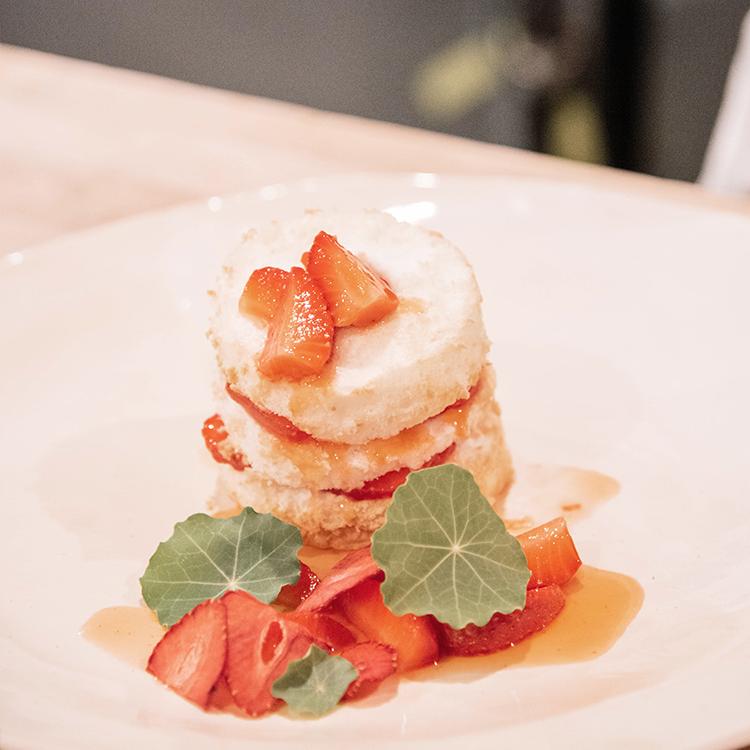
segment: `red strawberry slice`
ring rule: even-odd
[[[373,272],[359,259],[343,247],[334,236],[322,231],[316,236],[308,256],[304,262],[310,275],[320,287],[325,297],[336,327],[355,326],[366,326],[378,321],[396,309],[399,303],[398,298],[387,283]]]
[[[168,630],[153,650],[148,662],[147,670],[180,695],[206,708],[211,691],[221,675],[225,663],[227,636],[227,617],[225,608],[221,601],[209,600],[197,606]]]
[[[320,582],[319,577],[304,563],[300,561],[300,576],[296,584],[288,584],[282,587],[275,601],[276,604],[289,609],[294,609],[313,592]]]
[[[316,612],[292,612],[286,613],[286,618],[306,628],[313,637],[317,644],[332,652],[338,652],[356,643],[356,636],[343,624],[330,615]]]
[[[533,529],[517,537],[526,556],[531,575],[528,585],[529,588],[537,588],[553,584],[562,585],[568,582],[575,574],[581,565],[581,561],[564,519],[560,517]]]
[[[344,696],[344,700],[362,697],[369,694],[385,679],[394,673],[397,667],[397,653],[393,647],[378,642],[363,642],[342,650],[341,655],[352,663],[358,671],[358,677],[349,686]]]
[[[269,325],[266,342],[258,362],[258,368],[261,374],[271,379],[287,378],[295,380],[320,373],[331,356],[333,343],[333,322],[323,294],[306,270],[294,266],[290,272],[289,280]]]
[[[369,639],[392,646],[398,654],[398,667],[400,671],[406,671],[428,665],[437,661],[439,657],[439,646],[436,629],[432,618],[410,614],[399,616],[391,612],[384,603],[380,589],[380,580],[370,579],[343,593],[337,600],[336,605],[345,617]]]
[[[383,575],[371,555],[370,548],[366,547],[348,554],[337,563],[309,596],[297,608],[297,612],[308,612],[321,610],[327,606],[338,596],[343,592],[349,590],[368,578]]]
[[[267,322],[271,320],[286,289],[289,277],[289,272],[273,267],[266,267],[254,270],[246,283],[239,301],[239,310],[243,315],[257,317]]]
[[[289,419],[262,408],[227,383],[226,390],[229,396],[246,411],[248,415],[267,431],[280,438],[294,442],[302,442],[313,438],[309,434],[296,427]]]
[[[298,624],[287,619],[271,607],[258,601],[245,591],[230,591],[222,597],[227,613],[227,648],[225,674],[233,699],[237,706],[251,716],[260,716],[276,709],[281,702],[270,693],[273,683],[284,673],[289,662],[304,657],[314,639],[308,631]]]
[[[548,626],[561,612],[566,601],[562,589],[555,584],[546,587],[528,590],[525,609],[508,614],[495,614],[486,626],[470,625],[456,631],[445,624],[441,624],[444,647],[448,653],[467,656],[491,653],[508,648]]]

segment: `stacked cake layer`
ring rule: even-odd
[[[481,299],[472,270],[459,251],[438,234],[396,221],[382,212],[311,212],[295,222],[273,224],[251,233],[227,260],[213,296],[215,305],[209,337],[215,349],[220,373],[216,390],[217,408],[224,430],[214,452],[222,460],[214,503],[216,511],[247,505],[298,524],[309,544],[342,549],[363,546],[381,522],[394,488],[414,469],[448,461],[470,469],[489,500],[500,504],[513,477],[494,394],[494,375],[487,361],[488,344],[481,316]],[[251,272],[268,266],[287,270],[300,264],[300,258],[320,230],[336,236],[341,244],[388,284],[399,300],[395,310],[371,325],[335,328],[331,358],[318,374],[299,379],[266,377],[258,367],[268,331],[268,321],[239,312],[239,301]]]

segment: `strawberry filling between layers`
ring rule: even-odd
[[[226,392],[258,424],[268,432],[281,440],[296,444],[312,441],[318,442],[314,437],[298,428],[288,419],[260,407],[226,383]],[[407,479],[412,469],[404,467],[383,474],[366,482],[360,487],[353,489],[330,488],[325,491],[348,497],[353,500],[365,500],[380,499],[391,496]],[[203,435],[207,448],[218,462],[228,464],[240,471],[251,467],[242,454],[238,452],[227,454],[219,444],[228,438],[228,434],[219,415],[215,415],[204,422]],[[429,458],[420,468],[428,468],[446,463],[456,448],[454,442],[448,448]],[[469,397],[457,401],[444,409],[440,414],[453,410],[462,411],[464,406],[474,397],[479,387],[479,382],[470,389]]]

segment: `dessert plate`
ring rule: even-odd
[[[750,653],[749,388],[750,220],[745,217],[572,184],[513,179],[368,174],[336,176],[258,190],[111,224],[0,258],[2,476],[0,744],[5,748],[248,747],[348,747],[362,744],[457,747],[726,747],[750,741],[747,681]],[[202,508],[212,487],[213,467],[201,445],[200,424],[211,411],[211,352],[205,340],[207,289],[225,251],[254,223],[295,215],[305,207],[386,207],[399,218],[436,228],[460,245],[474,265],[483,293],[508,438],[521,472],[510,506],[518,515],[541,513],[538,503],[597,504],[569,519],[582,557],[589,566],[617,572],[641,609],[609,648],[600,647],[586,629],[616,603],[604,597],[581,623],[578,658],[522,648],[497,671],[469,662],[457,669],[422,674],[318,721],[297,721],[281,714],[257,721],[200,712],[144,673],[79,635],[86,620],[103,607],[139,604],[139,576],[158,541],[169,536],[173,523]],[[596,577],[589,568],[582,590]]]

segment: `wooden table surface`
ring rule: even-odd
[[[523,151],[238,94],[8,46],[0,45],[0,253],[127,215],[218,194],[236,192],[264,184],[336,172],[369,171],[414,171],[465,174],[520,175],[581,181],[750,214],[750,200],[722,198],[691,185],[567,161]]]

